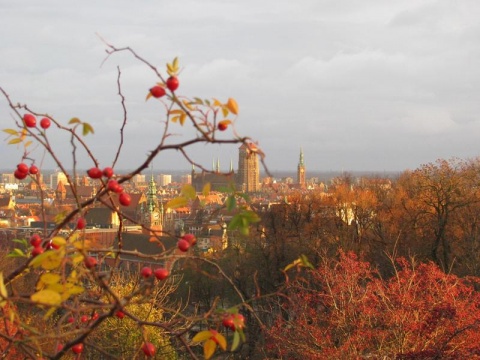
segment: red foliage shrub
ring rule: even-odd
[[[416,264],[400,258],[397,262],[394,276],[387,280],[381,279],[368,263],[360,261],[352,254],[341,253],[338,260],[325,259],[319,268],[292,282],[288,287],[289,302],[284,304],[283,313],[267,332],[269,355],[287,358],[321,359],[336,358],[364,358],[431,359],[435,358],[450,359],[476,358],[480,349],[480,296],[471,282],[479,279],[463,279],[443,273],[434,263]]]

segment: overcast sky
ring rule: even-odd
[[[106,48],[95,33],[118,47],[130,46],[140,55],[161,68],[177,55],[182,67],[179,94],[205,98],[236,99],[241,109],[235,126],[240,134],[252,136],[266,154],[266,162],[270,170],[296,170],[301,147],[304,151],[307,170],[327,171],[334,170],[401,171],[443,158],[474,158],[480,153],[480,0],[298,0],[182,0],[168,1],[136,0],[72,1],[0,0],[0,85],[15,102],[25,103],[39,113],[48,113],[65,124],[73,115],[91,123],[96,133],[88,141],[103,166],[111,165],[118,142],[122,113],[116,89],[117,65],[122,69],[122,83],[129,112],[124,151],[118,167],[133,168],[156,145],[162,133],[161,108],[158,103],[144,101],[148,89],[157,80],[152,72],[126,54],[116,54],[102,66]],[[189,154],[207,167],[219,157],[222,170],[228,171],[231,159],[237,169],[238,147],[200,146]],[[161,154],[154,164],[155,169],[190,169],[188,163],[175,152]],[[11,168],[19,162],[21,155],[17,148],[2,141],[0,145],[0,168]],[[0,128],[12,127],[12,115],[4,98],[0,98]],[[70,161],[68,144],[57,138],[57,131],[51,129],[50,133],[65,161]],[[38,148],[32,155],[44,168],[53,166]],[[92,163],[84,161],[79,166],[89,167]],[[171,131],[180,134],[178,126]]]

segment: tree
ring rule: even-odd
[[[386,281],[366,262],[359,261],[354,254],[340,252],[337,259],[325,258],[319,267],[306,273],[289,284],[287,289],[288,299],[282,303],[284,314],[278,317],[275,326],[269,329],[268,355],[285,358],[323,359],[328,358],[367,358],[434,359],[474,358],[479,355],[480,297],[474,288],[478,281],[471,282],[445,273],[434,263],[418,263],[400,258],[395,263],[395,275]]]
[[[189,261],[190,255],[184,253],[191,244],[184,246],[186,238],[179,239],[179,247],[163,245],[166,236],[178,241],[175,233],[151,228],[138,221],[135,212],[127,211],[132,199],[126,188],[130,179],[147,169],[160,153],[173,150],[181,153],[189,163],[205,170],[188,149],[194,144],[243,144],[250,149],[254,144],[249,137],[240,136],[235,130],[234,122],[239,111],[238,105],[232,97],[226,100],[191,98],[180,95],[180,66],[177,58],[166,64],[166,70],[161,70],[140,56],[130,48],[119,48],[107,43],[107,59],[118,53],[128,53],[152,71],[152,81],[147,92],[147,99],[158,101],[163,107],[164,129],[157,144],[132,172],[121,174],[114,171],[123,148],[128,116],[119,67],[116,82],[123,118],[116,153],[109,166],[101,167],[85,140],[94,134],[94,128],[88,123],[74,116],[65,124],[52,116],[11,100],[5,88],[0,88],[14,117],[14,126],[3,130],[9,137],[8,143],[20,147],[22,155],[14,175],[19,179],[29,178],[37,184],[42,198],[46,197],[41,187],[39,168],[34,167],[37,148],[42,148],[55,164],[66,176],[67,184],[75,199],[73,207],[64,209],[56,214],[56,226],[52,229],[44,227],[39,240],[24,237],[17,239],[9,256],[17,258],[21,262],[13,269],[4,269],[0,274],[0,292],[1,320],[22,334],[21,338],[5,333],[2,337],[2,349],[14,348],[24,357],[58,359],[71,351],[75,353],[101,353],[103,357],[120,354],[153,356],[161,342],[183,347],[183,351],[196,359],[196,345],[203,343],[206,358],[211,357],[216,348],[211,337],[190,337],[192,328],[200,323],[204,326],[216,326],[218,319],[214,306],[199,313],[195,311],[179,311],[179,304],[169,304],[166,300],[170,293],[161,291],[166,287],[147,270],[140,272],[133,265],[126,273],[127,279],[120,286],[114,282],[125,261],[140,265],[149,263],[178,264]],[[116,246],[99,246],[85,230],[87,212],[100,203],[119,218]],[[154,254],[124,249],[125,242],[123,228],[125,224],[138,224],[153,235],[150,240],[160,245]],[[82,172],[77,166],[79,156],[87,156],[93,163],[87,174],[96,189],[92,195],[85,197],[79,193],[76,179]],[[109,326],[118,326],[118,311],[123,312],[130,331],[128,336],[120,329],[114,334],[117,344],[135,348],[109,348],[100,346]],[[51,142],[51,132],[63,133],[71,143],[71,163],[62,163]],[[238,212],[232,220],[231,229],[247,233],[251,222],[256,221],[254,213],[231,201]],[[184,186],[179,196],[168,202],[167,207],[172,209],[183,206],[195,199],[195,189],[191,186]],[[233,350],[244,340],[243,330],[238,327],[235,331]],[[224,351],[227,347],[222,334],[214,336]],[[45,224],[47,208],[42,206],[40,214]],[[36,285],[30,287],[20,286],[26,279]],[[185,138],[171,136],[183,130]],[[259,147],[255,145],[255,152],[259,157],[263,155]],[[232,192],[229,197],[233,199],[238,195]],[[235,313],[239,308],[232,308],[230,312]],[[210,190],[205,186],[204,194]]]

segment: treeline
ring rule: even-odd
[[[262,219],[251,232],[249,238],[233,244],[217,257],[221,267],[234,282],[235,290],[212,268],[203,263],[190,262],[184,274],[192,301],[209,308],[218,295],[224,308],[248,300],[243,312],[247,318],[247,343],[240,349],[239,358],[304,358],[320,359],[386,356],[408,359],[448,358],[452,356],[470,356],[480,349],[462,346],[478,328],[480,303],[475,289],[480,271],[478,260],[480,252],[480,159],[466,160],[453,159],[437,161],[403,173],[397,179],[367,178],[355,179],[347,174],[334,180],[326,192],[298,192],[268,210],[258,212]],[[283,270],[304,254],[314,269],[299,265],[288,271]],[[386,320],[385,310],[390,316],[407,317],[401,321]],[[461,284],[463,290],[453,290],[462,277],[470,280]],[[428,325],[428,319],[436,316],[438,321],[433,325]],[[345,266],[346,261],[355,261],[355,266]]]

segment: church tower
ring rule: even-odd
[[[162,231],[163,227],[163,203],[159,207],[157,196],[157,190],[153,175],[152,173],[146,196],[147,200],[146,205],[143,211],[143,222],[145,226],[153,230]],[[153,233],[143,228],[143,232],[147,234],[151,234]]]
[[[255,151],[256,147],[252,142],[247,146],[246,144],[242,144],[239,149],[239,160],[238,171],[237,184],[243,191],[248,192],[256,192],[260,190],[260,178],[259,161],[257,153]]]
[[[305,167],[304,158],[303,149],[300,149],[300,156],[298,165],[297,170],[297,181],[299,185],[301,188],[305,188],[306,186],[306,178]]]

